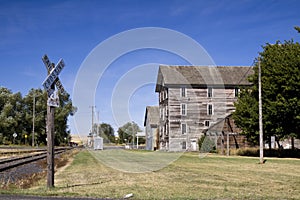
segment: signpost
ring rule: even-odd
[[[46,78],[43,83],[43,86],[46,90],[48,94],[47,107],[47,120],[46,124],[47,136],[47,187],[50,188],[54,187],[54,118],[55,108],[60,106],[59,105],[59,100],[58,95],[56,90],[55,92],[55,84],[59,90],[63,93],[65,91],[58,77],[59,73],[61,72],[65,65],[62,59],[61,58],[57,65],[54,65],[54,63],[51,63],[47,55],[43,55],[42,59],[46,67],[48,72],[48,76]]]
[[[17,133],[14,133],[13,135],[14,139],[13,140],[13,144],[15,144],[15,138],[17,137]]]

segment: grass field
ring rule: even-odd
[[[209,155],[203,158],[199,158],[199,154],[195,153],[185,153],[178,159],[163,168],[153,172],[141,173],[131,173],[119,171],[106,166],[100,162],[96,155],[92,156],[87,149],[78,153],[67,167],[59,169],[55,176],[55,188],[51,190],[47,190],[45,180],[39,182],[34,186],[25,190],[13,189],[12,193],[64,196],[85,196],[104,198],[123,198],[126,194],[133,193],[132,199],[300,199],[300,159],[287,159],[267,158],[265,165],[258,164],[258,158],[240,157],[229,157],[213,155]],[[142,152],[134,152],[137,154],[146,154]],[[104,154],[100,150],[99,155]],[[119,162],[115,159],[117,166]]]

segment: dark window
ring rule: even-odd
[[[212,104],[208,104],[208,115],[212,115],[213,113],[213,108]]]
[[[213,88],[209,87],[207,89],[207,95],[208,97],[212,97],[212,89]]]
[[[209,127],[210,123],[207,119],[205,122],[205,126],[208,127]]]
[[[181,104],[181,114],[185,116],[187,113],[186,109],[187,105],[185,104]]]
[[[186,88],[181,88],[181,97],[186,97]]]
[[[181,133],[184,134],[187,132],[187,125],[184,123],[182,123],[181,126]]]
[[[235,91],[235,97],[238,97],[239,93],[239,88],[235,88],[235,89],[234,93]]]
[[[186,142],[184,142],[186,141],[182,142],[182,149],[186,149]]]

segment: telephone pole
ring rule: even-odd
[[[264,163],[263,152],[264,148],[263,135],[263,129],[262,112],[262,91],[261,84],[262,86],[261,79],[261,71],[260,58],[258,58],[258,77],[259,93],[259,133],[260,149],[260,164],[262,164]]]
[[[92,109],[92,115],[91,113],[92,117],[92,121],[91,132],[93,134],[94,133],[93,129],[94,123],[94,108],[97,106],[90,106]]]
[[[32,126],[33,126],[32,129],[32,147],[34,147],[34,142],[35,144],[34,140],[35,134],[35,94],[33,94],[33,111]]]

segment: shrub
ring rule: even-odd
[[[243,149],[238,149],[236,152],[237,155],[242,156],[249,156],[258,157],[259,155],[259,149],[257,148],[241,148]]]
[[[204,136],[201,136],[198,140],[199,151],[202,152],[214,152],[215,154],[216,149],[214,141],[213,142],[210,138],[203,135]]]
[[[283,157],[296,158],[300,158],[300,150],[298,149],[264,149],[264,157]],[[259,155],[259,148],[244,148],[242,149],[237,149],[236,151],[236,155],[243,156],[247,156],[258,157]]]

